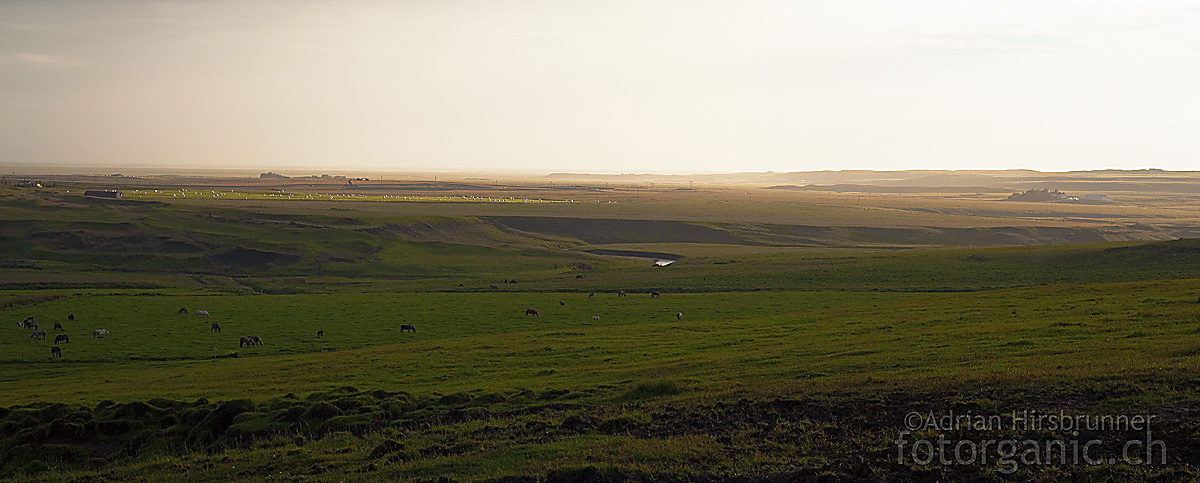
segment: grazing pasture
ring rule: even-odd
[[[190,301],[187,296],[117,295],[70,298],[26,308],[26,312],[59,311],[66,306],[90,320],[104,318],[113,333],[103,340],[84,338],[71,342],[71,354],[62,361],[47,361],[45,344],[16,329],[0,342],[5,366],[37,367],[42,376],[4,394],[2,405],[29,403],[46,397],[88,404],[104,399],[143,399],[158,395],[185,399],[216,396],[264,398],[337,383],[418,392],[492,390],[539,385],[552,388],[587,381],[595,385],[666,378],[706,387],[731,384],[743,390],[818,387],[837,390],[870,380],[941,386],[948,378],[1018,382],[1036,379],[1060,380],[1069,375],[1096,379],[1166,367],[1184,370],[1196,367],[1200,313],[1191,281],[1020,288],[985,292],[919,293],[801,292],[678,294],[663,299],[635,298],[585,300],[535,318],[519,315],[526,303],[553,301],[562,294],[521,293],[509,294],[471,293],[204,296],[204,305],[219,308],[225,332],[211,333],[208,322],[177,316],[171,308]],[[137,375],[137,382],[113,394],[113,385],[90,382],[90,372],[77,369],[97,364],[111,374]],[[260,384],[248,387],[226,385],[218,374],[255,378]],[[239,348],[237,340],[245,333],[260,335],[268,344]],[[308,371],[322,360],[353,370]],[[334,320],[343,321],[320,339],[311,335]],[[401,325],[421,326],[421,331],[402,334]],[[401,373],[385,370],[391,363],[407,368]],[[680,307],[689,310],[686,322],[677,318]],[[545,369],[554,369],[553,376],[537,375]],[[149,379],[163,385],[142,386]]]
[[[923,293],[802,292],[675,294],[668,298],[610,298],[578,303],[535,319],[519,315],[526,303],[553,301],[563,294],[521,293],[468,293],[205,296],[204,305],[227,315],[228,335],[210,333],[205,322],[173,313],[188,297],[131,294],[69,298],[24,308],[28,312],[57,311],[67,305],[88,320],[110,314],[113,334],[103,341],[85,338],[64,347],[62,357],[49,358],[45,345],[14,335],[3,340],[5,376],[22,382],[3,394],[5,407],[48,400],[92,406],[105,399],[131,403],[164,398],[177,401],[250,399],[268,407],[290,394],[308,394],[346,385],[409,394],[404,418],[432,417],[472,408],[503,412],[550,403],[560,404],[559,410],[505,418],[495,423],[524,435],[515,425],[552,418],[555,427],[572,419],[622,421],[641,428],[649,414],[674,408],[703,408],[727,398],[833,398],[829,404],[854,408],[882,395],[939,398],[968,393],[982,407],[1018,407],[1031,401],[1053,407],[1141,411],[1182,404],[1196,396],[1188,382],[1199,368],[1200,304],[1195,304],[1193,280],[1021,288],[979,292]],[[536,452],[558,448],[575,458],[616,444],[621,450],[596,460],[632,471],[680,471],[688,453],[717,450],[701,436],[577,439],[571,432],[540,442],[519,435],[519,447]],[[469,419],[440,428],[478,440],[460,456],[474,463],[451,470],[442,459],[415,453],[385,470],[394,477],[433,476],[445,470],[469,479],[519,472],[524,460],[490,448],[484,420]],[[330,437],[367,453],[389,437],[402,439],[405,448],[438,446],[439,434],[389,430],[362,438]],[[359,460],[312,455],[338,471],[357,471]],[[236,334],[257,333],[268,343],[238,348]],[[652,441],[664,446],[658,463],[641,463]],[[252,467],[256,452],[231,449],[225,454]],[[542,471],[557,471],[570,462],[553,458],[534,465]],[[345,321],[323,338],[313,339],[313,331],[335,319]],[[870,419],[878,428],[860,436],[886,440],[887,422]],[[911,402],[867,410],[882,414],[928,403]],[[790,460],[786,455],[759,460],[770,468]],[[401,321],[421,326],[421,332],[400,334]],[[287,438],[263,447],[299,449]],[[983,386],[1006,390],[980,393],[962,389]],[[675,319],[680,307],[689,311],[686,322]],[[600,322],[589,317],[589,310],[603,314]],[[393,314],[390,320],[368,314]]]

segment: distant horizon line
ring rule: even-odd
[[[188,172],[262,173],[274,172],[278,174],[303,172],[305,176],[342,175],[349,173],[406,173],[486,174],[558,176],[685,176],[782,175],[806,173],[892,173],[915,172],[979,173],[1027,172],[1048,174],[1057,173],[1123,172],[1187,173],[1200,172],[1200,170],[1174,170],[1162,168],[1106,168],[1059,170],[1042,170],[1030,168],[960,169],[934,168],[882,169],[857,168],[835,169],[732,171],[671,171],[649,172],[553,170],[529,169],[462,169],[414,168],[392,169],[307,167],[280,167],[260,168],[106,165],[27,163],[8,164],[0,162],[0,170],[45,168],[60,172],[53,175],[97,175],[106,176],[124,173],[100,172],[93,171],[135,170],[140,172],[161,171],[154,174],[164,176],[182,174]],[[16,173],[11,171],[7,173],[0,172],[0,176],[27,175],[38,173]],[[74,173],[62,173],[71,169],[86,170]]]

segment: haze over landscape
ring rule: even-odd
[[[184,2],[8,0],[0,5],[0,166],[194,167],[395,170],[519,170],[537,172],[712,172],[847,169],[1036,169],[1046,171],[1107,168],[1190,169],[1195,166],[1200,110],[1193,86],[1200,85],[1200,8],[1188,1],[1004,1],[688,2],[374,1],[340,2],[199,1]]]
[[[726,1],[264,1],[0,1],[0,482],[373,481],[524,483],[1200,481],[1200,172],[1195,166],[1200,116],[1200,7],[1185,1],[968,0]]]

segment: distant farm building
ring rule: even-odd
[[[1036,189],[1030,189],[1020,193],[1014,193],[1005,200],[1010,201],[1043,202],[1078,203],[1088,203],[1092,204],[1101,203],[1111,203],[1115,201],[1104,194],[1087,194],[1080,196],[1070,195],[1056,190]]]
[[[1078,202],[1080,197],[1067,194],[1056,190],[1036,189],[1030,189],[1020,193],[1014,193],[1005,200],[1008,201],[1043,202]]]
[[[84,192],[84,196],[90,197],[101,198],[116,199],[124,197],[121,192],[114,190],[88,190]]]

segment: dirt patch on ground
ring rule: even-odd
[[[263,267],[273,265],[287,265],[295,263],[302,259],[299,255],[269,251],[250,248],[239,247],[217,255],[213,257],[216,261],[226,265],[248,267]]]

